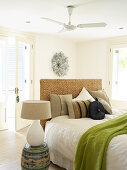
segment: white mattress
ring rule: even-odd
[[[69,170],[73,169],[73,162],[75,150],[77,144],[79,139],[83,133],[93,126],[104,122],[114,118],[124,113],[114,110],[112,115],[106,115],[105,119],[101,120],[93,120],[89,118],[75,119],[71,119],[70,120],[68,116],[61,116],[54,118],[50,121],[46,123],[45,138],[45,140],[49,147],[50,153],[50,158],[52,162],[57,164],[60,166]],[[127,170],[127,136],[125,133],[124,135],[120,135],[112,139],[109,145],[107,153],[107,170]]]

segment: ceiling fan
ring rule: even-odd
[[[103,22],[101,23],[91,23],[83,24],[73,25],[71,22],[71,18],[73,10],[75,7],[76,6],[67,6],[67,7],[69,18],[68,24],[57,21],[49,18],[42,17],[41,19],[47,20],[47,21],[55,23],[63,26],[63,29],[59,32],[72,31],[78,28],[88,28],[101,27],[105,27],[107,24]]]

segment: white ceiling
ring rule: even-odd
[[[127,0],[0,0],[0,26],[5,27],[16,29],[23,31],[41,33],[51,33],[56,35],[56,33],[61,37],[65,37],[79,41],[92,39],[103,38],[118,36],[127,35]],[[72,23],[76,25],[82,23],[106,22],[107,26],[104,28],[92,28],[78,29],[74,31],[63,33],[57,33],[61,28],[59,25],[44,21],[39,18],[46,17],[57,20],[63,22],[68,22],[68,17],[66,7],[68,5],[75,5],[79,6],[75,8],[72,17]],[[30,24],[24,22],[26,21],[31,21]],[[125,29],[118,29],[122,27]]]

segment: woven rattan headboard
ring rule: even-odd
[[[84,87],[88,90],[93,90],[93,91],[102,89],[102,80],[100,79],[41,79],[40,82],[40,100],[49,100],[50,93],[51,94],[72,94],[73,98],[77,96],[79,94],[83,87]]]
[[[40,100],[49,100],[49,99],[50,94],[72,94],[73,98],[77,96],[79,94],[83,87],[84,87],[88,90],[93,90],[93,91],[102,89],[102,80],[100,79],[41,79],[40,82]],[[46,122],[41,120],[41,124],[43,127],[44,128],[45,123]]]

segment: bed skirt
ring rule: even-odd
[[[73,162],[70,160],[66,158],[62,155],[56,151],[54,152],[56,153],[54,153],[50,151],[50,159],[52,162],[52,163],[57,165],[61,167],[66,169],[67,170],[73,170]]]

